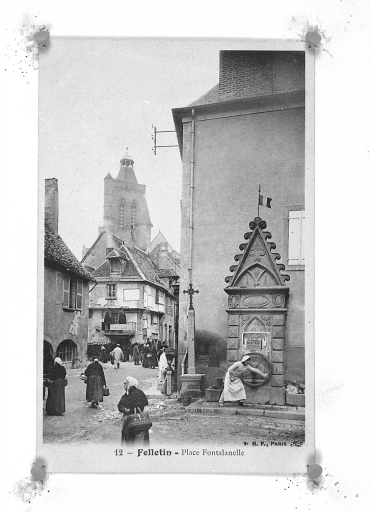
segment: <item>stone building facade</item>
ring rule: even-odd
[[[175,299],[171,285],[160,277],[161,271],[156,267],[147,253],[134,246],[129,247],[118,237],[104,228],[96,241],[86,254],[82,261],[85,268],[89,270],[96,281],[96,286],[90,291],[89,345],[102,345],[111,350],[116,344],[120,344],[125,354],[129,349],[131,344],[151,341],[156,344],[160,341],[166,341],[170,348],[175,348],[175,316],[176,312]]]
[[[305,219],[305,52],[277,52],[221,51],[220,57],[219,83],[199,99],[186,107],[172,109],[183,165],[180,290],[179,299],[179,341],[178,362],[182,360],[187,346],[187,324],[188,296],[182,293],[192,283],[199,292],[194,298],[196,321],[196,373],[205,374],[205,386],[211,385],[213,378],[223,376],[227,367],[244,352],[242,334],[234,324],[237,320],[230,312],[230,296],[225,289],[225,280],[238,247],[251,222],[257,217],[259,186],[262,196],[272,198],[270,209],[260,205],[260,217],[266,222],[280,257],[278,261],[286,267],[285,274],[289,275],[284,329],[274,328],[281,331],[280,342],[284,348],[280,353],[279,370],[282,377],[272,379],[282,387],[282,381],[304,381],[305,307],[304,287],[305,283],[304,227]],[[264,302],[254,304],[265,316],[264,309],[275,307]],[[234,349],[227,350],[231,331],[237,334],[233,342]],[[272,402],[283,405],[285,397],[280,392]]]
[[[93,284],[94,280],[90,273],[86,271],[69,249],[58,234],[58,182],[55,178],[45,180],[46,193],[45,200],[44,278],[44,359],[49,356],[61,358],[66,368],[72,368],[85,364],[87,351],[89,306],[89,283]]]

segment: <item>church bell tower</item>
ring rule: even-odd
[[[120,162],[120,169],[116,179],[114,179],[109,172],[104,180],[104,226],[108,228],[111,232],[120,238],[129,246],[135,246],[146,251],[151,241],[151,231],[152,225],[149,214],[145,196],[146,185],[138,184],[135,174],[133,165],[134,161],[128,152],[128,147],[126,153]]]

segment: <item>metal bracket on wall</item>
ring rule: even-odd
[[[175,133],[175,130],[163,131],[157,130],[157,128],[153,125],[152,125],[154,132],[154,133],[151,137],[154,143],[152,150],[153,150],[155,156],[157,154],[156,152],[157,148],[174,147],[179,147],[179,145],[157,145],[157,134],[162,133]]]

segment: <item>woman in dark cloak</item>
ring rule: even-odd
[[[123,421],[121,442],[128,444],[136,443],[145,445],[149,445],[149,434],[148,430],[137,433],[130,432],[127,424],[128,416],[137,412],[135,409],[143,412],[145,406],[149,404],[146,396],[142,391],[137,388],[138,382],[135,378],[128,376],[124,382],[124,392],[118,404],[118,408],[121,413],[123,413]]]
[[[150,359],[148,356],[150,349],[148,345],[146,344],[143,348],[143,358],[142,365],[144,368],[148,368],[149,367],[149,363]]]
[[[43,364],[43,399],[47,398],[46,397],[46,391],[48,383],[50,376],[50,372],[52,369],[54,365],[54,361],[53,356],[49,353],[45,353],[45,349],[44,351]]]
[[[48,395],[46,403],[46,411],[48,415],[62,415],[65,411],[65,387],[67,383],[66,374],[66,370],[61,360],[58,356],[54,361],[54,365],[49,374],[51,383],[48,391]]]
[[[158,363],[157,358],[157,351],[155,345],[153,344],[150,349],[150,356],[151,354],[149,366],[153,369],[157,367]]]
[[[86,399],[89,403],[91,400],[91,407],[96,409],[99,405],[98,402],[103,402],[103,390],[106,386],[106,382],[104,373],[102,365],[98,362],[98,358],[94,358],[93,362],[88,366],[84,372],[87,378],[86,385],[87,385],[86,392]]]

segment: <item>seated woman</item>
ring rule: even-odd
[[[103,388],[106,387],[106,381],[102,365],[98,362],[98,358],[94,358],[93,362],[88,366],[84,372],[87,378],[86,399],[89,403],[91,400],[91,408],[99,408],[99,402],[103,402]]]
[[[246,398],[246,394],[243,382],[241,376],[248,370],[258,374],[264,378],[268,376],[259,370],[249,365],[248,362],[250,355],[245,355],[241,360],[236,362],[228,368],[225,377],[224,384],[224,388],[219,400],[219,406],[224,406],[224,401],[238,402],[240,406],[243,406],[243,402]]]
[[[61,360],[58,356],[54,361],[54,367],[49,371],[49,376],[51,383],[48,391],[48,395],[46,403],[46,411],[48,415],[56,415],[61,416],[65,411],[65,387],[67,383],[66,376],[66,370]]]
[[[128,426],[128,418],[130,414],[134,414],[136,409],[143,412],[145,406],[149,404],[146,396],[142,391],[137,388],[138,382],[135,378],[128,376],[124,382],[124,392],[118,404],[118,409],[123,415],[122,437],[121,440],[122,444],[126,443],[127,444],[140,443],[144,445],[149,444],[149,434],[148,430],[136,433],[132,432]]]

